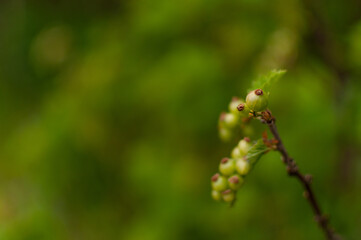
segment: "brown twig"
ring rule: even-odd
[[[270,114],[272,113],[268,110],[262,113],[261,120],[266,124],[267,124],[271,132],[276,140],[277,140],[276,145],[276,150],[280,152],[282,156],[283,162],[285,163],[287,171],[289,175],[297,178],[301,183],[305,189],[304,196],[308,201],[314,213],[316,221],[325,234],[326,238],[330,240],[338,240],[341,238],[333,232],[328,223],[328,218],[322,214],[320,207],[316,199],[313,191],[311,187],[311,183],[312,179],[311,175],[303,175],[299,170],[297,165],[293,159],[289,156],[283,144],[275,123],[275,118]]]

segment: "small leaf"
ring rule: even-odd
[[[255,79],[252,83],[252,89],[248,89],[250,90],[248,92],[259,88],[266,92],[269,92],[271,86],[276,83],[279,78],[283,76],[286,72],[286,70],[272,70],[271,72],[266,75],[263,75],[256,80]]]
[[[264,144],[262,139],[259,139],[256,144],[253,145],[248,152],[246,156],[246,158],[251,164],[255,164],[261,157],[264,154],[269,151],[269,148]]]

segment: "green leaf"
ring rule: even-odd
[[[248,92],[259,88],[266,92],[269,92],[271,86],[276,83],[278,79],[283,76],[286,72],[286,70],[272,70],[271,72],[266,75],[263,75],[256,80],[255,79],[252,83],[252,87]]]
[[[264,144],[262,139],[259,139],[256,144],[253,145],[248,152],[246,156],[247,160],[252,164],[255,164],[262,156],[264,154],[269,151],[269,148]]]

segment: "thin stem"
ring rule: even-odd
[[[323,215],[320,207],[316,199],[313,191],[311,187],[311,183],[312,177],[309,175],[303,175],[299,170],[297,165],[293,159],[289,156],[283,144],[275,123],[275,119],[268,110],[261,118],[268,126],[275,139],[277,140],[276,146],[276,150],[280,152],[282,156],[283,162],[285,163],[287,171],[289,175],[297,178],[301,183],[305,189],[304,196],[308,201],[312,209],[315,216],[315,219],[320,227],[323,231],[327,239],[332,240],[340,239],[329,226],[327,217]]]

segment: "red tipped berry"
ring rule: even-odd
[[[227,158],[223,158],[219,166],[219,170],[223,175],[228,176],[232,175],[235,171],[235,161],[232,159]]]
[[[226,190],[228,186],[227,181],[227,179],[223,176],[217,173],[218,174],[213,175],[211,179],[212,183],[212,189],[218,191],[222,191]]]
[[[236,190],[240,188],[243,184],[244,181],[242,177],[238,175],[234,175],[229,178],[228,177],[228,182],[229,186],[232,190]]]
[[[245,105],[244,104],[244,101],[238,98],[234,97],[230,103],[229,106],[229,110],[230,112],[235,114],[239,114],[238,106],[241,104]]]
[[[225,202],[230,202],[234,201],[235,197],[235,195],[234,191],[230,190],[232,189],[228,189],[222,192],[222,197]]]
[[[245,109],[245,105],[246,104],[242,103],[238,105],[237,108],[238,111],[243,111]]]
[[[266,109],[268,105],[268,95],[264,93],[261,89],[257,89],[252,91],[247,95],[246,99],[246,103],[249,108],[250,109],[256,112],[262,111]]]

